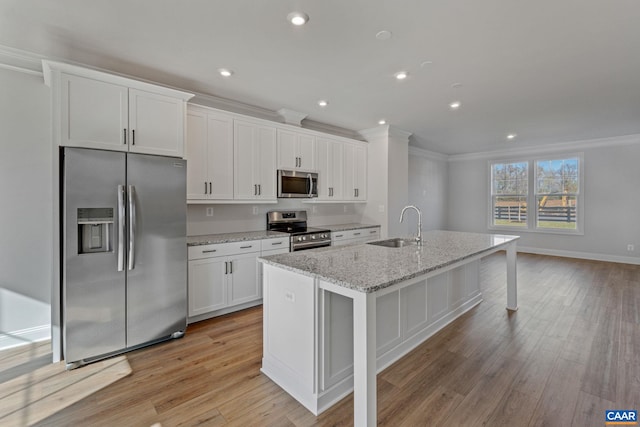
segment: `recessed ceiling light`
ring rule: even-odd
[[[450,109],[455,110],[459,109],[461,105],[461,102],[457,101],[454,101],[449,104]]]
[[[405,71],[400,71],[396,73],[394,75],[397,80],[403,80],[407,78],[408,77],[408,73]]]
[[[516,138],[517,136],[517,134],[513,133],[511,133],[507,135],[507,139],[510,140],[512,140]]]
[[[378,121],[379,126],[380,125],[384,125],[386,124],[386,120],[382,119]]]
[[[305,24],[309,20],[309,16],[307,14],[300,12],[291,12],[291,13],[287,15],[287,20],[292,24],[296,26],[300,26]]]
[[[376,35],[376,38],[379,40],[387,40],[391,38],[392,37],[392,33],[390,31],[386,30],[381,30],[383,31],[379,31]]]
[[[320,100],[317,102],[320,107],[326,107],[328,105],[328,101],[324,100]]]
[[[228,69],[222,68],[217,71],[219,72],[221,76],[226,77],[230,77],[233,73],[233,71]]]

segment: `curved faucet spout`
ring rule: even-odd
[[[417,213],[418,217],[417,232],[416,241],[419,246],[422,246],[422,215],[420,209],[413,205],[406,205],[402,210],[400,216],[399,222],[402,223],[404,214],[407,209],[414,209]]]

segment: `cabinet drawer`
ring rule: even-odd
[[[188,258],[189,260],[231,255],[239,254],[243,253],[260,252],[261,249],[259,240],[252,240],[250,241],[245,241],[207,245],[191,246],[188,249]]]
[[[265,239],[261,241],[261,251],[265,251],[285,249],[285,247],[287,252],[289,249],[289,237],[284,237],[280,238],[270,239]]]

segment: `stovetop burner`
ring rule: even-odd
[[[307,227],[307,215],[306,211],[272,211],[267,213],[267,230],[285,232],[290,234],[290,250],[295,251],[305,249],[310,249],[319,247],[330,246],[331,242],[330,230],[322,228],[311,227]]]

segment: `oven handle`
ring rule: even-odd
[[[307,174],[308,184],[308,197],[312,197],[313,185],[312,176],[311,174]]]
[[[326,247],[331,245],[331,241],[327,241],[323,242],[313,241],[315,242],[297,243],[293,244],[291,248],[292,252],[297,250],[304,249],[309,249],[322,247]]]

